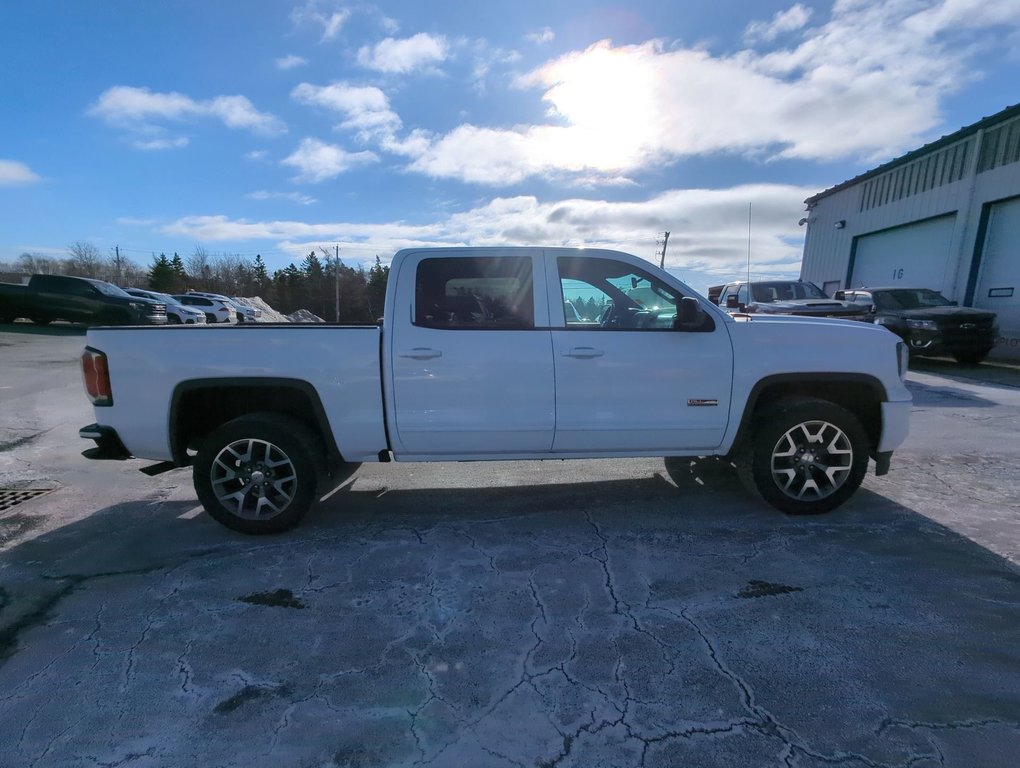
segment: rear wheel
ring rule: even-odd
[[[827,401],[815,399],[795,399],[776,404],[763,414],[753,438],[752,473],[755,486],[764,499],[777,508],[791,514],[819,514],[836,508],[848,499],[860,485],[866,472],[869,454],[869,444],[867,435],[857,418],[844,408]]]
[[[318,479],[314,435],[300,422],[270,412],[240,417],[222,425],[203,441],[194,462],[193,479],[198,497],[206,511],[220,523],[234,530],[250,534],[278,533],[296,527],[314,501]]]

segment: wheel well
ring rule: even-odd
[[[827,377],[822,379],[786,380],[764,383],[754,390],[746,408],[737,439],[738,443],[750,436],[755,418],[779,401],[794,398],[814,398],[831,402],[844,408],[856,416],[867,434],[872,451],[877,449],[882,427],[881,405],[884,395],[881,385],[867,378],[848,380],[843,376],[833,380]]]
[[[285,416],[303,424],[317,440],[316,452],[330,464],[343,461],[317,393],[309,384],[303,382],[255,381],[241,381],[219,382],[213,381],[189,382],[179,385],[173,396],[170,419],[171,446],[175,462],[182,465],[190,462],[189,451],[195,451],[204,438],[224,423],[247,414],[268,412]]]

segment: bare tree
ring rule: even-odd
[[[187,272],[190,279],[196,282],[204,289],[208,288],[213,276],[210,255],[203,246],[197,245],[187,260]]]
[[[98,277],[103,265],[103,258],[98,249],[92,244],[86,241],[77,241],[68,248],[69,257],[66,268],[68,274],[79,276],[94,278]]]
[[[25,252],[20,255],[16,263],[16,271],[32,274],[56,274],[62,271],[60,261],[40,254]]]

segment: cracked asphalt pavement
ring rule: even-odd
[[[76,369],[80,331],[0,325],[0,487],[51,491],[0,513],[0,766],[689,766],[1014,767],[1020,754],[1020,461],[1020,373],[994,364],[966,369],[938,361],[919,362],[909,376],[915,402],[911,436],[884,478],[869,476],[853,501],[815,519],[786,517],[747,494],[730,466],[719,460],[651,460],[363,466],[353,481],[316,507],[298,530],[272,538],[248,538],[223,529],[199,510],[186,469],[149,478],[136,470],[147,462],[88,462],[76,429],[93,420]]]

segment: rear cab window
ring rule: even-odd
[[[532,259],[528,257],[480,258],[435,257],[423,259],[417,266],[415,282],[414,325],[442,329],[505,330],[522,330],[535,328],[534,288]]]

